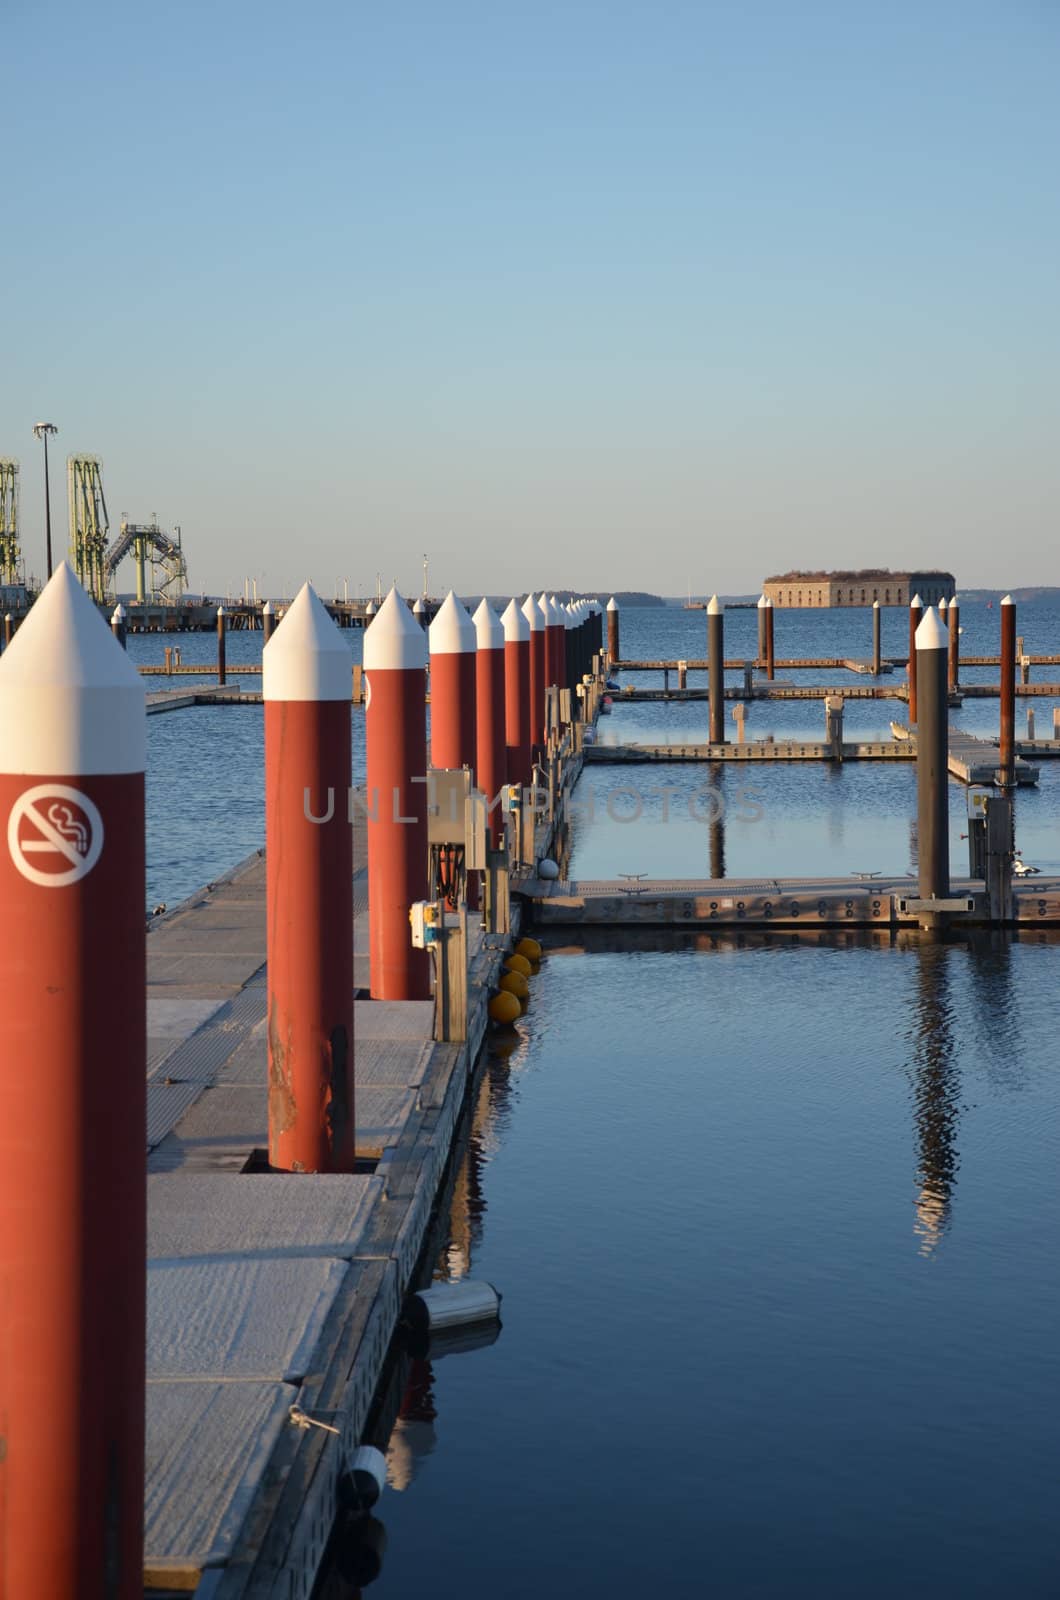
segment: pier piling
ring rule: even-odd
[[[1005,595],[1000,603],[1000,756],[999,781],[1005,788],[1015,783],[1015,751],[1014,744],[1015,710],[1016,608],[1010,595]]]
[[[757,603],[757,661],[759,666],[764,666],[766,655],[766,621],[767,599],[763,593]]]
[[[434,768],[449,769],[467,767],[474,777],[477,735],[476,718],[476,628],[464,606],[450,590],[428,629],[431,683],[431,763]]]
[[[430,952],[412,948],[409,920],[410,906],[428,898],[428,859],[424,674],[427,658],[425,635],[395,587],[391,590],[365,633],[367,832],[371,989],[373,999],[430,999]]]
[[[875,677],[881,674],[881,610],[879,600],[874,600],[872,611],[872,671]]]
[[[12,641],[14,630],[14,619],[12,614],[9,612],[4,615],[4,649],[6,650],[10,645]]]
[[[544,742],[545,693],[546,679],[546,645],[545,622],[535,595],[529,594],[521,609],[530,629],[530,683],[531,735],[532,757]]]
[[[138,1600],[142,1593],[146,1259],[146,1127],[145,740],[142,682],[65,561],[57,569],[0,665],[0,806],[5,832],[0,854],[0,1248],[0,1590],[6,1596],[77,1596],[81,1600]]]
[[[124,649],[126,645],[126,612],[120,601],[116,606],[110,620],[112,634],[116,642]]]
[[[766,672],[767,680],[773,681],[775,673],[774,607],[771,600],[767,597],[765,610],[766,614]]]
[[[530,653],[531,647],[530,625],[523,611],[513,598],[503,613],[505,690],[505,732],[507,780],[523,787],[529,784],[531,771]]]
[[[352,1172],[355,1151],[353,999],[353,857],[347,798],[351,781],[350,652],[312,586],[305,584],[262,655],[265,757],[269,1163],[278,1172]]]
[[[918,670],[916,636],[918,627],[923,616],[923,609],[920,596],[916,594],[910,602],[909,613],[909,653],[908,662],[909,724],[911,728],[918,724]]]
[[[275,626],[275,616],[270,601],[266,600],[262,610],[263,651],[271,640]]]
[[[219,686],[224,686],[226,682],[226,614],[224,606],[219,604],[217,611],[217,680]]]
[[[948,699],[946,678],[948,638],[935,610],[929,605],[918,626],[914,643],[917,660],[917,681],[920,713],[917,730],[918,856],[919,892],[921,900],[947,899],[949,892],[948,777]],[[921,925],[938,926],[938,915],[928,913]]]
[[[948,612],[948,688],[951,693],[957,690],[959,683],[959,658],[960,654],[959,639],[960,632],[959,619],[959,600],[956,593],[950,601]]]
[[[607,604],[607,648],[612,668],[621,658],[620,653],[620,611],[615,599],[612,595]]]
[[[499,797],[507,780],[505,717],[506,712],[505,659],[505,639],[502,624],[484,597],[472,618],[476,636],[476,752],[475,767],[477,786],[484,792],[489,809],[487,824],[494,848],[500,849],[504,836],[504,812]]]
[[[725,743],[724,694],[724,608],[715,593],[707,605],[707,626],[709,693],[709,729],[710,743]]]

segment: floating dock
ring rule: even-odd
[[[852,875],[840,878],[658,880],[645,877],[568,881],[528,880],[517,887],[534,925],[698,927],[815,928],[916,928],[920,911],[916,879]],[[1012,886],[1014,919],[1019,928],[1031,924],[1045,927],[1060,924],[1060,878],[1035,877]],[[951,889],[953,925],[957,927],[991,925],[987,888],[981,880],[953,879]]]
[[[949,743],[948,766],[951,774],[965,784],[992,784],[1001,766],[1001,752],[998,744],[951,727],[948,734]],[[1033,785],[1039,781],[1040,772],[1038,768],[1017,755],[1015,762],[1015,779],[1019,785]],[[909,746],[914,757],[916,752],[916,736],[906,726],[892,722],[891,728],[894,739]]]

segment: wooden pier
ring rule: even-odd
[[[951,727],[949,731],[949,745],[948,766],[951,774],[965,784],[993,784],[1001,764],[1001,752],[998,744]],[[1040,769],[1018,755],[1015,762],[1015,776],[1019,785],[1033,785],[1039,781]],[[894,739],[910,748],[914,757],[916,752],[916,736],[904,725],[892,722],[891,728]]]
[[[368,892],[363,814],[355,824],[355,1022],[357,1174],[306,1177],[268,1172],[265,865],[261,851],[150,925],[148,942],[148,1365],[144,1583],[148,1592],[194,1592],[203,1600],[253,1600],[310,1594],[332,1528],[339,1478],[361,1435],[416,1270],[487,1021],[487,999],[511,937],[469,928],[466,1041],[446,1044],[434,1039],[434,1001],[381,1002],[368,999]],[[567,755],[556,794],[556,819],[580,771],[580,757]],[[557,825],[543,819],[536,830],[534,859],[548,852]]]
[[[918,925],[920,903],[915,879],[853,875],[839,878],[660,880],[641,878],[567,881],[528,880],[517,888],[535,925],[698,927],[815,928],[910,928]],[[1060,925],[1060,878],[1037,877],[1012,886],[1014,920],[1018,927]],[[951,891],[953,927],[992,926],[986,886],[981,880],[953,879]]]

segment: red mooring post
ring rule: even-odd
[[[431,699],[431,766],[442,769],[468,767],[474,780],[477,734],[475,700],[476,666],[476,631],[468,612],[450,590],[429,627],[427,635],[430,653]]]
[[[542,596],[546,612],[547,637],[551,647],[551,665],[547,680],[547,686],[565,687],[567,683],[566,664],[566,622],[564,613],[554,595],[550,597]]]
[[[351,652],[312,587],[306,583],[262,652],[262,687],[265,712],[266,875],[269,1163],[278,1172],[352,1172],[355,1152],[353,998],[353,855],[348,800],[351,777]]]
[[[140,1600],[143,1590],[146,1220],[145,710],[142,681],[67,564],[61,563],[0,662],[0,1266],[0,1592],[5,1600]]]
[[[367,630],[364,641],[368,860],[371,992],[374,999],[429,999],[430,993],[430,952],[412,948],[409,916],[411,905],[428,897],[425,674],[427,653],[425,634],[396,588],[392,588]]]
[[[226,682],[226,613],[223,605],[219,605],[217,611],[217,676],[218,686],[224,686]]]
[[[950,692],[956,691],[959,683],[960,628],[959,619],[959,597],[955,594],[949,603],[948,616],[949,637],[948,642],[948,687]]]
[[[546,644],[545,621],[535,596],[530,594],[521,608],[530,630],[530,690],[531,712],[531,748],[544,744],[544,716],[546,673]]]
[[[766,673],[767,680],[773,681],[775,673],[774,609],[773,601],[767,596],[766,603],[765,639]]]
[[[612,670],[620,659],[620,611],[615,599],[612,595],[606,606],[607,624],[607,649],[610,660],[609,664]]]
[[[917,721],[917,661],[916,632],[923,615],[923,610],[920,595],[915,595],[910,602],[909,615],[909,650],[908,673],[909,705],[909,727],[915,726]]]
[[[506,757],[508,781],[523,787],[529,785],[531,778],[531,744],[530,670],[531,634],[529,621],[514,598],[505,610],[501,619],[504,632]]]
[[[1000,601],[1000,771],[1002,784],[1012,786],[1015,780],[1015,668],[1016,646],[1016,606],[1009,594]]]
[[[484,597],[472,618],[476,634],[476,786],[485,793],[488,809],[489,833],[494,848],[500,848],[504,840],[505,822],[503,791],[507,778],[506,725],[505,642],[504,629],[496,614]]]

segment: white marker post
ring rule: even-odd
[[[145,705],[142,681],[65,561],[56,571],[0,663],[0,1228],[0,1591],[9,1596],[78,1596],[80,1600],[138,1600],[142,1593],[146,1256],[146,1166]]]

